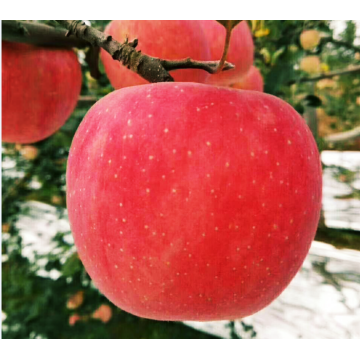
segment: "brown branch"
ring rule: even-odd
[[[223,52],[220,62],[216,70],[216,73],[218,73],[222,71],[224,67],[227,57],[230,45],[230,41],[232,30],[232,28],[230,27],[226,27],[226,35]]]
[[[80,95],[78,99],[78,103],[88,104],[92,104],[97,102],[97,101],[101,99],[101,97],[94,96],[88,95]]]
[[[331,37],[324,37],[326,38],[322,38],[321,42],[324,43],[332,43],[339,46],[342,46],[355,51],[359,51],[360,53],[360,47],[345,41],[340,40],[336,40]]]
[[[360,64],[359,66],[355,66],[349,69],[343,69],[325,73],[318,76],[307,78],[302,78],[298,80],[294,80],[288,83],[288,85],[294,84],[295,83],[314,82],[324,79],[331,78],[336,76],[340,76],[349,74],[360,73]]]
[[[360,126],[358,126],[351,130],[339,133],[329,135],[324,137],[323,140],[327,143],[332,143],[332,144],[350,141],[355,139],[360,138]]]
[[[81,39],[79,39],[73,36],[65,37],[66,30],[59,28],[55,28],[47,25],[22,21],[6,20],[2,20],[2,40],[16,42],[27,43],[40,46],[65,47],[69,47],[84,48],[89,46],[89,43]]]
[[[189,68],[197,69],[201,69],[206,71],[211,74],[215,74],[219,65],[219,61],[196,61],[189,58],[179,60],[161,60],[162,64],[167,71],[170,71],[180,69],[191,69]],[[224,71],[234,69],[235,66],[231,63],[225,62],[224,67],[221,69]]]
[[[87,41],[93,46],[101,47],[111,55],[114,60],[118,60],[129,69],[135,72],[148,81],[152,83],[159,82],[165,82],[174,81],[168,71],[179,69],[188,69],[193,68],[202,69],[210,73],[214,73],[214,68],[218,66],[219,62],[201,62],[188,59],[172,61],[168,60],[164,60],[146,55],[135,49],[138,43],[137,39],[130,42],[126,39],[124,43],[119,43],[110,36],[105,34],[98,30],[87,25],[83,22],[76,20],[58,20],[56,21],[68,30],[67,36],[75,35],[78,38]],[[226,63],[225,65],[226,69],[230,69],[234,67],[232,64]]]

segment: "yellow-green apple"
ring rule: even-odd
[[[25,145],[27,146],[22,146],[20,152],[23,157],[27,160],[34,160],[38,157],[39,153],[38,147],[37,149],[36,147],[29,145]]]
[[[314,74],[319,73],[321,69],[320,60],[318,56],[312,55],[313,56],[308,56],[303,58],[300,63],[300,68],[301,70],[310,74]]]
[[[300,36],[300,42],[302,47],[306,50],[310,50],[314,48],[319,44],[321,39],[320,34],[317,30],[306,30],[302,32]]]
[[[260,92],[240,90],[193,83],[159,83],[122,89],[105,96],[90,109],[74,136],[67,167],[67,202],[71,227],[80,258],[94,283],[107,298],[123,310],[142,317],[161,320],[191,320],[204,321],[241,318],[253,314],[266,306],[284,290],[302,265],[316,231],[321,205],[321,166],[315,141],[303,118],[288,104],[280,99]]]
[[[106,27],[105,32],[121,43],[127,38],[131,40],[137,38],[139,42],[137,49],[148,55],[159,58],[172,60],[190,57],[196,60],[210,60],[209,46],[207,42],[203,29],[198,21],[178,20],[148,20],[144,21],[134,20],[114,20]],[[112,85],[116,90],[125,87],[145,84],[149,83],[137,74],[123,66],[119,61],[115,61],[103,48],[101,51],[101,58],[107,75]],[[208,73],[202,70],[194,69],[183,69],[170,72],[176,82],[204,82],[209,75]]]
[[[81,82],[82,78],[80,65],[75,54],[72,50],[64,49],[44,48],[26,44],[11,43],[3,41],[2,46],[2,141],[10,143],[33,143],[45,139],[57,131],[67,120],[75,108],[81,88]]]

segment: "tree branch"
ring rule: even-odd
[[[332,143],[332,144],[350,141],[355,139],[360,138],[360,126],[358,126],[351,130],[340,133],[332,134],[324,137],[323,140],[327,143]]]
[[[101,99],[101,97],[94,96],[88,95],[80,95],[78,99],[78,103],[89,104],[93,104],[97,102],[97,101]]]
[[[196,61],[189,58],[179,60],[161,60],[162,64],[167,71],[170,71],[180,69],[191,69],[189,68],[197,69],[201,69],[206,71],[211,74],[215,74],[219,65],[219,61]],[[232,64],[225,61],[224,67],[221,69],[224,71],[233,69],[236,67]]]
[[[226,28],[226,34],[223,52],[220,62],[216,70],[216,73],[218,73],[222,71],[224,67],[227,57],[230,45],[230,41],[232,30],[232,28],[228,26]]]
[[[114,60],[118,60],[129,69],[135,72],[148,81],[152,83],[159,82],[165,82],[174,81],[168,71],[179,69],[189,69],[191,68],[202,69],[210,73],[214,72],[220,62],[202,62],[189,59],[171,61],[169,60],[164,60],[146,55],[135,49],[138,43],[137,38],[129,43],[127,39],[122,44],[113,39],[112,36],[106,35],[98,30],[89,26],[82,22],[77,20],[58,20],[56,21],[68,30],[66,36],[74,35],[78,38],[87,41],[93,46],[101,47],[111,55]],[[234,68],[233,64],[225,63],[224,71]]]
[[[321,42],[324,43],[329,43],[329,42],[339,46],[342,46],[355,51],[359,51],[360,53],[360,47],[359,47],[355,45],[344,41],[338,40],[336,40],[331,37],[324,37],[326,38],[322,38]]]
[[[22,21],[6,20],[2,20],[2,40],[16,42],[27,43],[40,46],[67,47],[85,48],[89,46],[89,43],[81,39],[79,39],[73,36],[65,37],[66,30],[52,27],[47,25]]]
[[[297,80],[292,81],[288,83],[290,85],[295,83],[314,82],[324,79],[331,78],[336,76],[347,75],[347,74],[360,73],[360,64],[359,66],[355,66],[350,69],[343,69],[325,73],[318,76],[307,78],[302,78],[296,81]]]

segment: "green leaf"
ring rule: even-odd
[[[77,272],[82,269],[82,265],[80,260],[78,257],[77,253],[75,253],[69,258],[68,258],[63,266],[62,271],[62,275],[66,277],[74,275]]]
[[[287,84],[291,81],[296,79],[296,74],[294,70],[293,64],[284,61],[279,59],[275,66],[272,67],[270,71],[267,75],[265,81],[265,92],[271,94],[276,95],[282,86]]]
[[[278,62],[277,61],[279,58],[284,52],[286,48],[285,47],[284,45],[283,47],[282,47],[273,53],[271,61],[271,64],[274,65]]]

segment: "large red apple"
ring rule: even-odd
[[[250,90],[263,92],[264,88],[264,82],[261,74],[259,70],[254,66],[253,65],[250,69],[239,81],[232,85],[233,88],[245,90]]]
[[[207,83],[217,85],[222,85],[227,86],[239,81],[242,76],[248,72],[253,63],[254,55],[254,46],[251,31],[245,20],[243,21],[233,29],[230,40],[230,45],[227,58],[228,61],[235,65],[235,69],[212,75],[207,79]],[[206,34],[211,53],[211,60],[220,60],[223,54],[226,32],[225,27],[213,20],[201,20],[200,22]]]
[[[67,120],[75,108],[81,88],[82,75],[80,65],[73,50],[45,48],[25,44],[11,43],[2,41],[2,141],[12,143],[32,143],[45,139],[57,131]]]
[[[69,157],[67,175],[67,200],[71,227],[79,254],[89,274],[100,291],[117,306],[137,316],[161,320],[214,320],[239,318],[255,313],[273,301],[286,287],[302,265],[316,231],[321,205],[321,167],[316,144],[304,120],[290,105],[275,97],[258,92],[245,91],[192,83],[160,83],[118,90],[106,96],[92,107],[81,124],[74,138]]]
[[[105,32],[120,42],[124,42],[127,37],[131,40],[138,37],[139,43],[137,49],[148,55],[164,59],[168,59],[172,60],[190,57],[197,60],[210,60],[210,54],[209,47],[203,29],[198,21],[176,20],[170,21],[148,20],[144,21],[134,20],[114,20],[106,27]],[[111,83],[116,90],[125,87],[149,83],[137,74],[123,66],[120,62],[114,61],[110,55],[105,51],[101,49],[101,58],[107,75]],[[170,72],[177,82],[203,82],[209,77],[208,73],[202,70],[190,69],[184,69]]]

